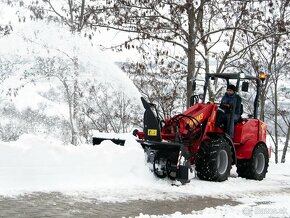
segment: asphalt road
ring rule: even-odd
[[[18,217],[24,218],[41,217],[51,217],[55,218],[72,217],[93,217],[104,218],[111,217],[109,218],[120,217],[134,217],[140,215],[140,213],[145,214],[156,215],[171,214],[178,211],[184,214],[190,213],[194,210],[196,211],[205,209],[207,207],[213,207],[225,205],[236,205],[240,203],[229,198],[227,199],[223,199],[208,197],[199,197],[201,196],[183,198],[176,200],[158,200],[154,201],[146,200],[140,200],[118,203],[108,203],[100,202],[96,199],[90,198],[77,199],[71,196],[64,195],[57,192],[51,193],[38,193],[28,194],[16,197],[0,197],[0,217],[7,217],[11,218]]]
[[[96,198],[77,195],[78,196],[65,195],[58,192],[45,193],[39,192],[11,197],[0,196],[0,217],[11,218],[21,217],[22,218],[39,218],[43,217],[64,218],[68,217],[89,218],[105,218],[134,217],[143,214],[155,215],[172,214],[178,211],[184,214],[189,214],[193,211],[200,211],[206,208],[228,205],[234,206],[242,203],[237,200],[239,196],[225,198],[194,196],[189,196],[172,200],[142,200],[140,195],[140,200],[136,200],[124,202],[109,203],[100,201]],[[280,194],[282,194],[290,197],[290,187],[284,187],[286,188],[275,190],[261,191],[246,193],[242,195],[254,199],[257,197],[261,200],[263,196],[270,196]],[[255,205],[264,205],[274,203],[258,200]],[[250,216],[254,209],[245,207],[248,211]],[[282,217],[290,218],[288,209],[286,208],[287,215]]]

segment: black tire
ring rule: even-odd
[[[262,180],[265,178],[268,168],[269,162],[269,158],[268,151],[266,146],[262,144],[259,144],[254,148],[253,153],[251,159],[247,160],[238,160],[237,163],[237,172],[240,177],[249,179],[258,180]]]
[[[167,159],[164,158],[160,156],[158,152],[155,155],[153,163],[153,171],[155,175],[159,178],[165,178],[167,175],[167,168],[166,170]]]
[[[173,163],[169,158],[166,163],[166,171],[167,175],[171,180],[175,180],[176,178],[176,164],[173,164]]]
[[[197,154],[196,162],[196,166],[197,176],[202,180],[213,181],[217,181],[219,182],[227,180],[230,173],[232,162],[232,155],[231,148],[227,141],[221,138],[217,139],[210,139],[206,140],[201,144]]]

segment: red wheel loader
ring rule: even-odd
[[[266,124],[257,118],[258,110],[259,97],[262,81],[259,77],[247,76],[241,72],[236,74],[206,74],[204,87],[202,96],[192,95],[192,106],[180,114],[164,119],[160,116],[155,105],[147,102],[144,98],[141,98],[145,110],[144,115],[144,127],[142,132],[135,130],[133,134],[139,138],[137,141],[141,144],[148,157],[148,162],[152,163],[153,172],[157,177],[175,179],[183,183],[189,182],[189,172],[192,171],[194,166],[199,179],[210,181],[223,181],[228,179],[232,165],[236,165],[238,175],[247,179],[262,180],[265,176],[267,172],[270,152],[266,145]],[[241,86],[243,91],[248,92],[249,82],[255,84],[256,90],[256,95],[253,107],[253,113],[251,118],[244,118],[240,117],[239,121],[234,124],[234,138],[229,137],[229,123],[233,121],[233,112],[226,123],[220,121],[224,111],[219,106],[219,102],[205,102],[207,92],[210,80],[225,80],[228,85],[233,79],[236,83],[236,89],[239,90],[241,81],[243,82]],[[105,139],[95,138],[93,144],[98,144]],[[124,140],[112,139],[117,144],[124,144]],[[232,111],[235,111],[235,107],[242,107],[242,105],[232,105]]]

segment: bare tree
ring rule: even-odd
[[[63,22],[69,26],[72,31],[81,31],[85,28],[90,28],[94,31],[97,28],[102,27],[117,31],[122,31],[129,34],[128,40],[120,44],[116,50],[121,51],[124,49],[136,49],[144,54],[145,48],[149,48],[153,50],[152,54],[158,56],[166,54],[174,61],[178,61],[170,50],[174,47],[175,52],[183,59],[183,63],[186,67],[184,74],[186,86],[186,105],[190,107],[190,99],[192,95],[192,82],[202,70],[207,73],[210,71],[210,65],[211,59],[217,63],[215,72],[220,73],[225,72],[229,67],[233,67],[237,61],[253,46],[269,37],[274,33],[268,28],[262,28],[261,19],[264,19],[263,12],[260,8],[263,1],[250,4],[250,1],[234,1],[226,0],[222,1],[214,0],[215,1],[204,0],[197,2],[190,0],[185,0],[177,2],[173,0],[165,1],[157,1],[111,0],[104,2],[96,2],[91,0],[78,2],[72,0],[68,0],[61,9],[57,9],[52,0],[46,0],[45,7],[31,4],[31,9],[34,13],[36,17],[47,17],[51,19],[56,19]],[[251,34],[255,36],[248,44],[241,49],[236,45],[237,37],[244,34]],[[162,59],[157,59],[156,65],[162,65]],[[219,52],[215,49],[222,46],[226,48]],[[161,48],[155,48],[156,44],[162,44]],[[272,6],[263,4],[262,6],[271,8]],[[91,38],[93,33],[87,35]],[[48,6],[48,10],[44,9]]]
[[[130,33],[130,36],[127,41],[122,44],[125,48],[129,48],[133,46],[137,48],[144,46],[151,47],[150,41],[154,41],[178,47],[179,51],[184,53],[187,58],[186,64],[187,68],[185,76],[186,80],[186,91],[187,107],[189,107],[192,94],[192,83],[196,76],[196,50],[198,46],[198,39],[200,39],[201,24],[203,16],[203,11],[210,1],[206,0],[203,0],[196,4],[193,0],[190,0],[178,2],[172,0],[168,1],[117,1],[113,0],[108,2],[112,9],[107,11],[107,18],[108,22],[104,22],[102,26],[100,23],[96,24],[96,25]],[[163,50],[162,52],[166,53],[169,51]],[[138,45],[133,45],[136,41]],[[159,54],[158,50],[155,54]]]
[[[290,118],[290,112],[284,110],[279,112],[286,126],[285,137],[286,135],[285,139],[286,138],[282,153],[281,159],[281,163],[285,163],[286,161],[286,156],[289,145],[290,137],[290,121],[289,116]]]
[[[13,30],[11,25],[0,25],[0,37],[3,36],[10,34],[11,31]]]
[[[277,70],[277,65],[276,60],[275,58],[275,71],[273,72],[271,77],[273,82],[274,88],[273,86],[273,91],[272,96],[273,96],[274,114],[273,112],[274,120],[274,136],[273,140],[275,147],[275,163],[278,163],[278,155],[279,149],[278,151],[279,146],[279,142],[278,137],[279,136],[278,129],[278,125],[279,125],[278,121],[279,111],[278,106],[279,108],[278,101],[278,83],[280,79],[281,75],[281,74],[278,68]]]
[[[185,74],[186,68],[183,64],[175,61],[170,60],[167,56],[163,55],[156,55],[155,60],[150,60],[147,55],[144,55],[144,61],[135,63],[123,63],[122,68],[129,76],[132,80],[142,95],[146,97],[151,102],[155,103],[158,108],[162,113],[163,117],[171,116],[182,111],[186,108],[184,101],[186,94]],[[159,60],[160,64],[156,64]]]
[[[87,22],[93,12],[88,10],[89,6],[86,2],[86,0],[76,1],[72,0],[58,1],[58,2],[51,0],[45,0],[42,2],[32,1],[27,5],[22,5],[29,8],[32,13],[32,19],[42,19],[51,20],[55,22],[60,22],[65,24],[69,27],[72,32],[81,32],[84,28],[88,26]],[[91,10],[93,10],[95,7],[92,6]],[[87,2],[92,2],[91,0],[87,0]],[[61,4],[61,7],[58,5]]]
[[[267,18],[264,13],[259,16],[264,19],[260,23],[258,27],[263,29],[270,33],[266,39],[251,47],[246,55],[248,58],[248,62],[252,66],[252,70],[257,77],[259,72],[263,71],[268,75],[266,78],[261,91],[260,112],[260,119],[263,120],[273,121],[274,125],[274,136],[271,135],[275,146],[275,162],[278,163],[278,146],[279,142],[278,138],[279,134],[279,127],[281,130],[281,125],[278,118],[282,115],[279,111],[278,97],[278,84],[282,79],[289,68],[289,62],[287,58],[289,52],[287,48],[289,44],[289,38],[286,34],[290,24],[287,23],[288,15],[287,15],[290,1],[286,0],[273,2],[268,5],[269,11]],[[250,35],[247,33],[244,40],[248,44],[258,35]],[[266,108],[267,100],[271,102],[274,108],[271,111]]]
[[[141,119],[140,113],[140,108],[133,103],[132,100],[125,96],[124,93],[118,91],[109,85],[99,84],[96,82],[93,86],[90,82],[85,84],[86,89],[83,89],[88,93],[87,97],[83,99],[83,106],[82,106],[84,115],[88,118],[88,122],[91,129],[95,129],[101,132],[110,132],[112,131],[117,133],[122,132],[131,132],[133,127],[140,127]]]
[[[65,98],[67,102],[68,106],[69,118],[71,133],[71,144],[76,145],[81,141],[80,137],[78,133],[78,115],[79,111],[78,96],[80,91],[76,83],[76,78],[78,75],[78,60],[74,58],[70,58],[67,54],[67,58],[53,57],[47,57],[45,58],[41,57],[37,57],[34,64],[30,70],[25,72],[25,78],[29,80],[36,81],[40,79],[57,79],[62,85],[65,94]]]
[[[216,72],[221,73],[226,72],[227,68],[235,65],[233,63],[239,59],[253,46],[273,35],[270,29],[264,29],[260,27],[261,15],[259,8],[262,3],[250,4],[249,1],[212,1],[204,0],[197,2],[190,0],[186,0],[177,2],[172,0],[168,1],[141,1],[125,0],[121,1],[113,0],[107,1],[106,16],[102,19],[98,19],[96,23],[93,19],[89,21],[91,26],[96,27],[96,26],[125,32],[129,34],[128,39],[120,45],[118,50],[129,49],[135,48],[139,51],[144,52],[144,48],[154,49],[155,45],[159,44],[163,45],[163,49],[157,48],[153,54],[156,55],[166,54],[174,60],[174,56],[169,52],[172,48],[182,56],[186,57],[184,63],[187,69],[185,73],[186,83],[186,90],[187,108],[190,104],[190,99],[192,95],[192,83],[201,68],[206,73],[210,71],[210,60],[213,55],[213,61],[217,62]],[[246,33],[256,35],[251,42],[241,49],[240,46],[236,46],[237,36]],[[216,48],[224,47],[222,51],[218,52]],[[157,66],[162,62],[156,62]],[[203,68],[200,63],[204,64]]]

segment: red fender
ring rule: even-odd
[[[249,159],[252,157],[252,153],[254,149],[257,144],[262,144],[266,146],[266,133],[267,125],[263,122],[257,119],[246,119],[242,121],[244,122],[239,122],[239,123],[235,125],[235,134],[234,139],[236,150],[237,159]],[[270,157],[270,152],[268,148],[269,153],[268,151]]]
[[[236,153],[237,159],[250,159],[252,157],[252,153],[254,149],[257,144],[262,144],[266,147],[267,147],[265,143],[262,141],[258,141],[258,142],[254,140],[250,140],[245,143],[246,144],[234,146],[236,147]]]

